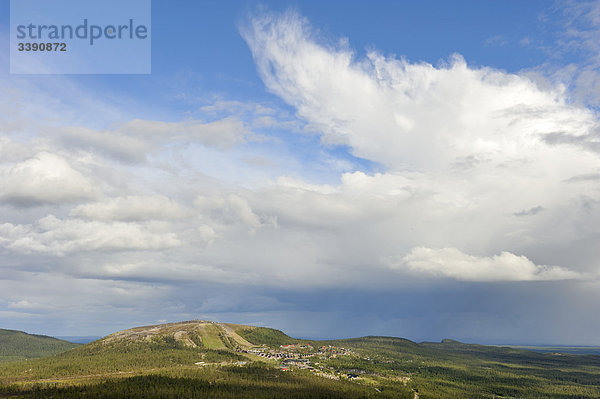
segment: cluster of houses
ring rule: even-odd
[[[279,345],[282,350],[288,351],[303,352],[301,353],[311,352],[315,349],[314,348],[313,346],[309,344],[288,344],[284,345]]]
[[[280,369],[283,371],[289,371],[291,367],[302,369],[315,370],[315,368],[310,364],[309,359],[292,358],[290,359],[285,359],[280,365]]]
[[[288,350],[291,348],[287,348],[284,350],[278,350],[266,348],[252,348],[254,349],[241,350],[241,352],[246,353],[251,353],[269,360],[295,359],[302,359],[312,355],[311,353],[307,352],[299,352]]]
[[[280,369],[283,371],[290,371],[292,367],[298,369],[305,369],[309,370],[318,375],[322,377],[338,380],[341,378],[346,378],[352,380],[360,378],[359,374],[363,373],[362,371],[356,372],[353,370],[349,370],[350,372],[345,371],[340,373],[335,373],[332,367],[327,368],[316,362],[313,366],[308,359],[285,359],[280,365]]]
[[[330,345],[325,345],[320,347],[318,351],[314,354],[320,356],[323,358],[334,358],[338,356],[344,356],[351,355],[352,353],[346,349],[341,347],[338,347]]]
[[[251,353],[270,360],[295,359],[305,359],[314,356],[318,356],[322,359],[325,359],[354,354],[345,348],[328,345],[321,346],[316,352],[312,345],[308,344],[287,344],[285,345],[280,345],[279,350],[265,347],[259,347],[241,350],[240,351],[244,353]]]
[[[339,379],[339,377],[331,374],[331,370],[325,370],[321,364],[310,362],[317,357],[323,360],[354,354],[347,349],[330,345],[326,345],[322,346],[316,350],[310,343],[302,344],[297,343],[293,344],[280,345],[279,349],[275,349],[264,347],[258,347],[242,350],[245,353],[251,353],[266,359],[280,361],[280,369],[283,371],[289,371],[293,368],[310,370],[318,374]],[[346,378],[353,379],[359,377],[355,374],[351,373]]]

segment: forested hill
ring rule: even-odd
[[[341,399],[366,398],[444,399],[449,398],[515,398],[600,399],[600,356],[552,353],[546,354],[509,348],[466,344],[447,339],[439,343],[426,342],[418,343],[402,338],[374,336],[358,338],[322,341],[293,338],[278,330],[267,328],[198,320],[139,327],[117,332],[88,344],[50,357],[0,364],[0,397],[21,398],[55,397],[60,398],[98,397],[117,398],[214,398],[218,399],[269,398],[337,398]]]
[[[0,362],[37,358],[52,355],[72,349],[80,345],[46,336],[29,334],[20,331],[0,329]]]

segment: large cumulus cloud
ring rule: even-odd
[[[591,147],[571,145],[574,140],[585,140],[599,128],[594,112],[569,103],[564,87],[541,88],[527,77],[483,67],[471,67],[458,55],[437,66],[384,56],[373,51],[359,60],[347,46],[320,44],[307,20],[292,12],[280,15],[267,14],[254,17],[242,30],[266,87],[296,108],[298,115],[320,132],[324,143],[349,145],[354,155],[383,164],[386,173],[368,176],[360,172],[343,174],[341,185],[326,193],[321,189],[300,189],[297,209],[310,209],[305,218],[330,221],[339,210],[352,209],[370,222],[368,228],[383,236],[383,242],[395,244],[399,256],[409,253],[412,247],[451,248],[488,256],[505,250],[540,258],[539,246],[564,246],[581,238],[578,234],[595,234],[599,213],[596,203],[599,194],[596,186],[582,183],[581,176],[593,176],[600,167],[600,158]],[[495,274],[481,257],[480,273],[474,275],[460,267],[441,275],[462,279],[494,279]],[[572,253],[572,262],[564,267],[597,268],[596,260]],[[530,278],[516,267],[504,269],[513,279]],[[382,255],[391,252],[383,244],[379,249]],[[308,205],[311,199],[322,206]]]

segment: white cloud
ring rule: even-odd
[[[518,281],[584,279],[584,275],[561,267],[536,265],[524,256],[518,256],[508,252],[503,252],[499,255],[488,257],[479,257],[466,254],[454,248],[433,249],[422,247],[418,247],[413,249],[399,261],[393,262],[389,265],[394,269],[408,271],[420,276],[444,277],[467,281]]]
[[[156,153],[162,150],[161,146],[170,143],[186,143],[197,142],[208,147],[224,150],[232,147],[254,137],[242,121],[233,117],[227,117],[222,119],[210,122],[194,121],[169,122],[134,119],[109,130],[99,130],[78,126],[69,126],[52,129],[52,133],[68,148],[85,150],[128,162],[143,162],[149,154]]]
[[[332,46],[318,43],[308,22],[293,12],[283,14],[267,14],[253,18],[241,32],[250,47],[266,87],[295,108],[299,116],[320,133],[325,143],[348,145],[354,155],[382,164],[386,172],[371,175],[361,172],[343,174],[339,185],[320,186],[294,179],[281,179],[261,201],[270,213],[276,215],[282,228],[292,222],[303,228],[327,228],[340,234],[337,245],[347,249],[344,239],[352,243],[355,260],[376,255],[401,257],[414,247],[444,248],[449,247],[472,253],[492,254],[503,252],[527,253],[531,259],[546,259],[549,248],[567,248],[585,235],[590,241],[598,231],[600,191],[590,184],[566,185],[574,176],[593,175],[600,169],[600,158],[590,145],[571,145],[590,140],[600,126],[593,111],[570,103],[563,86],[541,87],[527,77],[483,67],[472,68],[457,54],[448,63],[437,66],[384,56],[374,51],[361,60],[345,46]],[[592,256],[573,253],[571,267],[589,269],[597,266]],[[363,241],[345,235],[343,229],[359,233]],[[335,262],[327,251],[320,258]],[[522,262],[517,265],[529,271],[528,264]]]
[[[55,154],[42,152],[31,158],[15,164],[11,164],[0,167],[0,200],[19,206],[29,206],[43,204],[56,204],[64,202],[72,202],[92,198],[99,193],[92,180],[71,166],[67,160]]]
[[[17,163],[22,161],[33,155],[31,152],[32,150],[30,142],[26,143],[13,141],[7,136],[0,136],[0,159],[2,163],[6,164],[10,162]]]
[[[261,280],[261,276],[251,270],[244,271],[234,270],[227,270],[222,267],[198,264],[192,262],[182,263],[176,263],[167,261],[159,262],[148,260],[135,263],[127,263],[123,262],[113,263],[108,263],[89,271],[89,276],[99,276],[106,278],[142,280],[173,281],[185,281],[226,283],[235,284],[255,284]]]
[[[13,309],[21,309],[26,311],[29,310],[44,310],[55,309],[54,305],[47,303],[41,303],[31,302],[27,300],[21,300],[11,303],[9,303],[7,307]]]
[[[229,114],[229,115],[249,112],[254,115],[272,115],[276,113],[276,110],[268,106],[258,103],[243,102],[234,100],[225,100],[219,99],[207,105],[200,107],[201,111],[216,115],[222,113]]]
[[[542,146],[540,138],[547,134],[568,130],[572,134],[583,135],[597,125],[593,112],[567,105],[561,89],[540,90],[531,79],[486,68],[470,68],[460,56],[456,55],[445,65],[438,67],[423,63],[414,63],[401,59],[387,58],[375,52],[369,53],[367,59],[357,60],[351,50],[323,46],[312,40],[310,25],[292,12],[279,16],[268,15],[252,19],[249,28],[243,31],[266,87],[296,108],[299,115],[321,132],[324,142],[350,145],[354,155],[382,163],[392,170],[442,170],[458,160],[476,155],[497,165],[526,155]]]
[[[196,121],[182,122],[168,122],[141,120],[132,120],[119,127],[119,131],[126,134],[142,137],[150,137],[159,139],[165,141],[171,141],[175,139],[187,141],[192,141],[196,140],[208,146],[220,148],[227,148],[244,141],[246,136],[250,136],[250,133],[241,121],[234,118],[226,118],[212,122],[204,123]]]
[[[53,132],[67,149],[88,151],[99,155],[111,157],[121,161],[132,162],[141,162],[145,160],[147,155],[154,150],[155,146],[153,142],[143,137],[121,134],[117,132],[104,130],[97,130],[79,126],[68,126],[54,129]]]
[[[183,207],[173,200],[161,195],[155,195],[153,196],[131,196],[112,198],[105,201],[80,205],[71,210],[70,214],[75,217],[94,220],[123,221],[167,220],[176,220],[191,216],[191,211]]]
[[[135,250],[139,251],[167,249],[182,245],[175,232],[170,231],[169,226],[159,222],[131,223],[115,222],[86,221],[78,219],[69,219],[63,220],[51,215],[40,219],[33,224],[23,225],[17,225],[9,223],[0,224],[0,244],[9,249],[21,253],[42,253],[61,256],[70,253],[84,251],[112,251]]]
[[[257,215],[246,200],[238,195],[231,194],[226,196],[211,196],[213,197],[199,196],[195,201],[195,207],[208,217],[220,223],[227,224],[242,224],[254,229],[265,226],[277,227],[277,223],[276,218],[268,215]]]

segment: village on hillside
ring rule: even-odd
[[[316,349],[310,344],[305,344],[293,343],[289,344],[281,345],[276,349],[265,347],[256,347],[249,349],[241,349],[240,352],[253,354],[268,360],[272,360],[281,362],[279,366],[282,371],[290,371],[293,369],[304,369],[312,371],[317,374],[324,377],[336,379],[341,377],[331,373],[332,368],[327,367],[319,363],[319,360],[327,360],[342,356],[357,355],[346,348],[329,345],[324,345]],[[351,379],[358,378],[358,375],[353,373],[345,373],[340,376]]]

